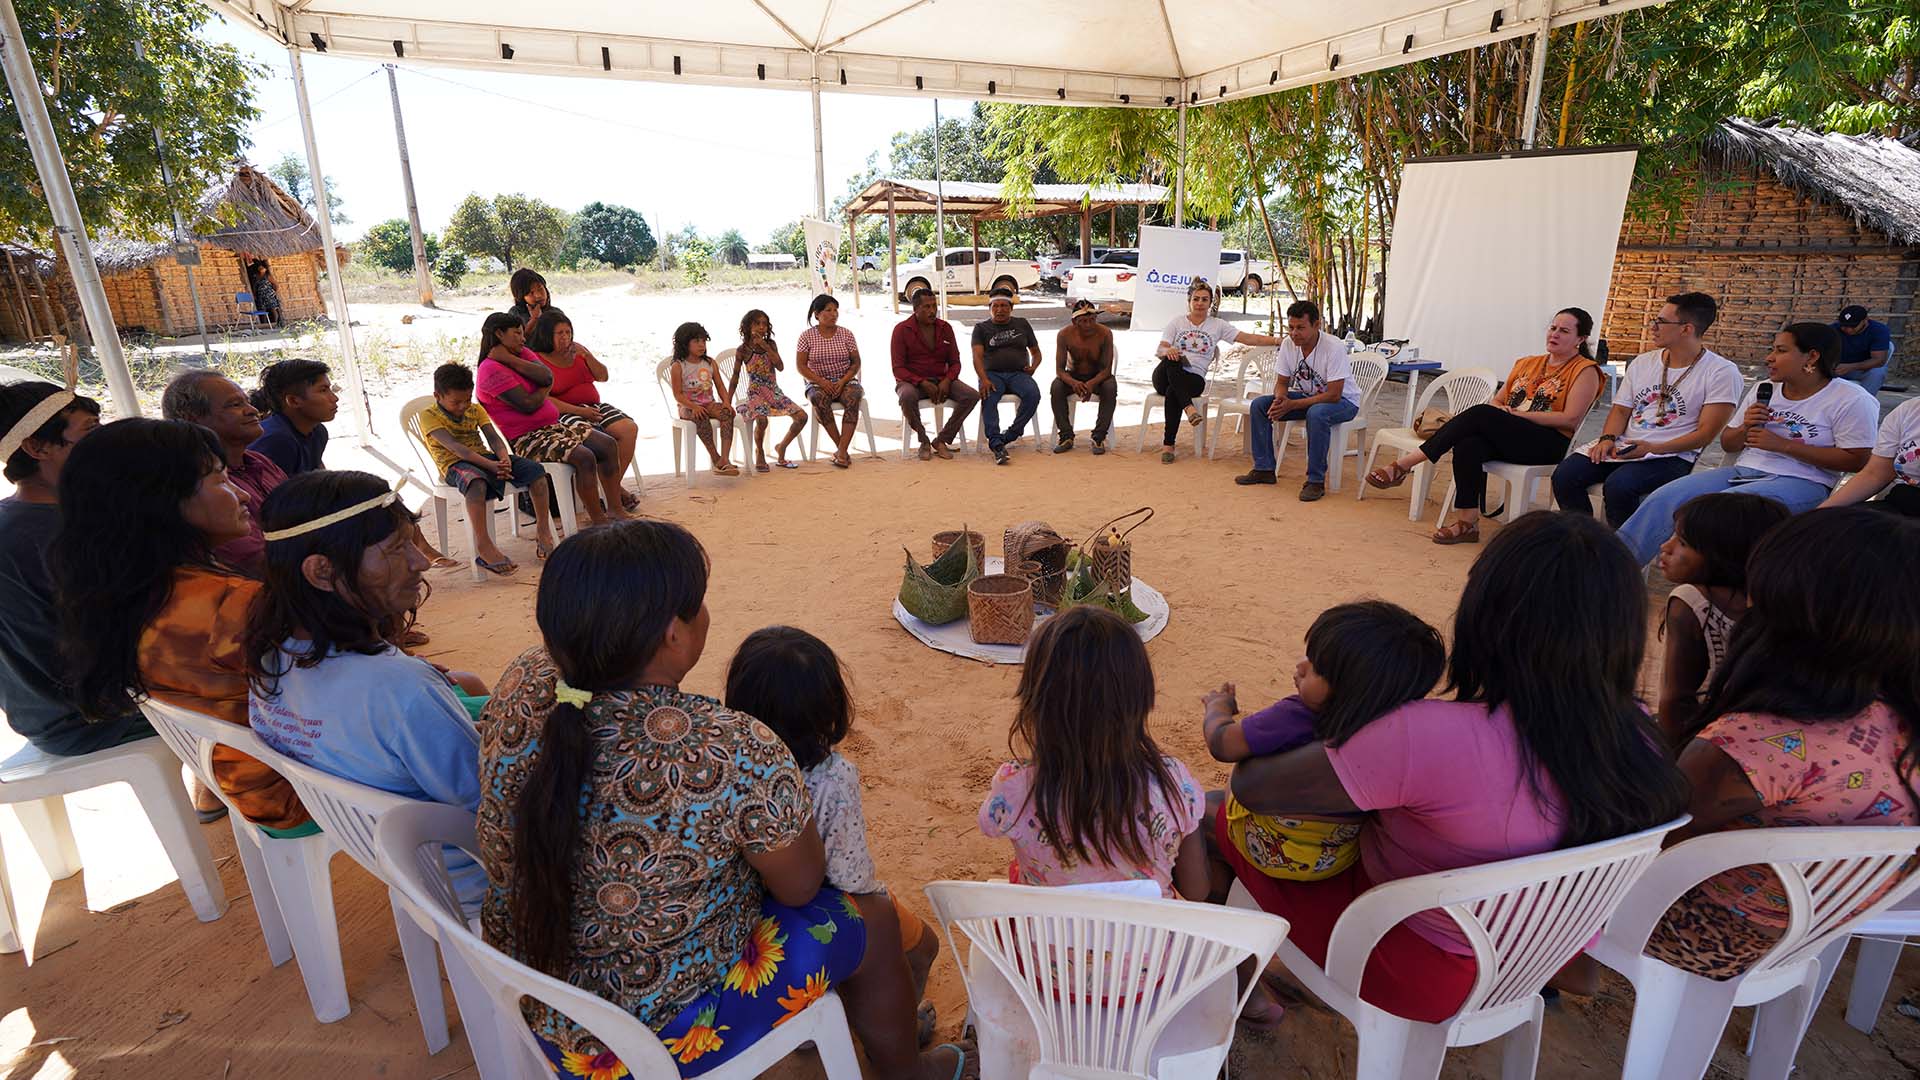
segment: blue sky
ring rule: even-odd
[[[437,232],[466,193],[525,192],[571,211],[597,199],[638,209],[657,231],[676,231],[691,223],[705,235],[736,227],[756,246],[778,225],[812,212],[811,107],[806,93],[511,74],[402,65],[397,77],[423,226]],[[406,216],[387,82],[379,63],[309,53],[303,54],[322,162],[352,220],[337,233],[349,241],[380,220]],[[873,152],[887,150],[892,134],[932,122],[932,100],[827,93],[822,100],[828,202],[837,199]],[[286,51],[259,34],[216,17],[206,27],[210,38],[235,45],[268,69],[254,87],[261,118],[249,127],[249,159],[264,167],[289,152],[305,157]],[[958,115],[969,103],[942,101],[942,115]]]

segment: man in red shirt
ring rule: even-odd
[[[891,361],[903,423],[920,437],[919,457],[924,461],[936,454],[943,458],[953,457],[953,445],[964,423],[981,398],[977,390],[960,381],[960,354],[951,324],[937,317],[938,298],[931,290],[922,289],[913,298],[912,316],[895,326],[891,342]],[[949,405],[951,411],[938,437],[931,444],[920,417],[919,404],[923,400]]]

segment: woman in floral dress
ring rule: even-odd
[[[753,422],[757,472],[770,472],[764,441],[772,416],[788,416],[792,422],[788,432],[776,448],[778,466],[787,469],[798,468],[798,463],[787,460],[787,451],[803,430],[806,420],[806,411],[782,392],[778,386],[777,373],[785,368],[772,335],[769,316],[759,308],[746,313],[740,324],[741,344],[735,354],[731,384],[738,389],[743,367],[748,377],[747,392],[736,408],[742,418]]]

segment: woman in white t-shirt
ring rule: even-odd
[[[1867,465],[1832,493],[1822,504],[1822,508],[1852,505],[1870,499],[1884,489],[1886,497],[1870,506],[1911,517],[1920,517],[1920,398],[1908,400],[1892,411],[1880,425],[1878,437]]]
[[[1182,415],[1198,429],[1203,417],[1194,401],[1205,393],[1207,373],[1219,353],[1219,344],[1237,342],[1266,346],[1279,345],[1281,338],[1247,332],[1211,314],[1215,298],[1213,287],[1203,278],[1196,278],[1188,289],[1189,311],[1164,328],[1155,354],[1160,358],[1151,378],[1154,390],[1166,400],[1162,463],[1175,461],[1175,444]]]
[[[1677,479],[1649,495],[1618,531],[1640,566],[1649,562],[1672,533],[1675,510],[1693,498],[1716,491],[1734,490],[1774,499],[1796,513],[1817,507],[1842,475],[1866,466],[1874,442],[1878,408],[1873,396],[1854,383],[1832,377],[1840,350],[1839,333],[1823,323],[1793,323],[1777,334],[1767,360],[1768,380],[1758,384],[1743,402],[1735,423],[1721,433],[1722,450],[1740,455],[1732,465]]]

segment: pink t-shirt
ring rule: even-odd
[[[807,353],[809,365],[817,376],[831,381],[840,379],[851,366],[857,347],[852,333],[844,327],[837,327],[832,338],[823,337],[817,328],[809,326],[796,341],[796,353]]]
[[[1374,884],[1541,853],[1557,848],[1563,830],[1558,793],[1550,778],[1542,774],[1538,783],[1550,796],[1546,806],[1535,797],[1518,734],[1505,707],[1490,713],[1480,704],[1427,700],[1404,705],[1367,725],[1339,747],[1325,750],[1345,791],[1360,809],[1378,812],[1359,834],[1362,867]],[[1409,928],[1445,951],[1471,956],[1472,949],[1451,918],[1438,909],[1418,913],[1406,921]]]
[[[550,400],[546,400],[532,413],[521,412],[506,401],[502,394],[516,388],[531,392],[536,389],[531,382],[508,367],[491,358],[480,361],[475,378],[476,396],[504,437],[510,444],[526,433],[559,422],[559,412]],[[528,353],[534,360],[538,362],[537,354]]]
[[[1140,810],[1136,823],[1144,837],[1152,865],[1141,867],[1120,864],[1118,857],[1102,857],[1098,863],[1077,863],[1071,853],[1057,853],[1047,842],[1029,797],[1033,778],[1032,766],[1010,761],[999,768],[978,815],[979,828],[987,837],[1008,839],[1013,843],[1020,883],[1047,886],[1150,879],[1158,883],[1164,897],[1175,898],[1172,882],[1173,866],[1182,840],[1199,827],[1205,811],[1205,793],[1184,763],[1170,756],[1164,758],[1179,791],[1175,800],[1156,787],[1151,802]]]

